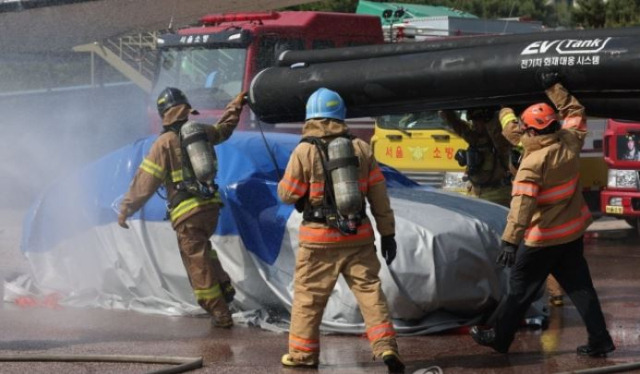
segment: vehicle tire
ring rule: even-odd
[[[640,217],[635,217],[633,218],[625,218],[625,220],[629,225],[633,227],[633,232],[635,236],[640,236]]]

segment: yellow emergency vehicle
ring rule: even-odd
[[[451,129],[439,116],[436,110],[416,113],[380,116],[375,119],[374,134],[371,139],[371,144],[377,160],[400,171],[408,177],[421,184],[450,191],[466,193],[466,183],[463,179],[464,167],[459,166],[454,156],[458,149],[467,149],[468,144]],[[593,214],[600,215],[600,191],[606,186],[608,170],[603,158],[603,137],[606,120],[592,117],[588,122],[588,134],[581,155],[580,178],[584,196]],[[465,120],[465,113],[461,112],[461,118]]]
[[[371,145],[375,156],[378,161],[394,168],[419,183],[442,189],[462,192],[466,190],[466,183],[462,178],[464,174],[464,170],[454,158],[457,149],[466,149],[468,145],[464,140],[454,133],[452,129],[440,118],[437,111],[426,111],[401,115],[387,115],[376,118],[374,134],[371,139]]]

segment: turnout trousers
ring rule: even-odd
[[[500,307],[494,328],[496,336],[495,343],[496,347],[503,349],[508,349],[514,338],[516,331],[530,304],[534,300],[549,274],[553,275],[576,307],[586,326],[589,342],[595,344],[606,341],[610,338],[597,294],[593,286],[589,268],[583,254],[583,238],[581,237],[571,242],[547,247],[526,247],[518,253],[515,264],[510,277],[510,290],[506,301]]]
[[[230,318],[230,313],[221,290],[220,283],[230,281],[229,275],[225,272],[209,239],[213,234],[217,225],[219,208],[210,209],[197,213],[175,227],[181,257],[199,305],[216,318]]]
[[[356,298],[365,322],[367,336],[375,357],[380,357],[384,351],[398,351],[393,325],[390,320],[386,298],[382,291],[379,276],[380,265],[374,244],[349,248],[333,248],[313,249],[300,247],[297,255],[294,279],[294,293],[289,340],[289,353],[294,361],[311,364],[318,364],[320,349],[319,342],[320,326],[325,306],[340,274],[342,275]]]

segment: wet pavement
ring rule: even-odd
[[[318,370],[282,368],[278,360],[287,348],[287,335],[241,326],[228,330],[210,328],[208,319],[195,317],[168,317],[130,312],[95,309],[64,308],[54,309],[43,306],[20,307],[6,302],[0,312],[0,355],[29,355],[40,354],[55,355],[90,354],[204,357],[204,367],[190,372],[197,373],[385,373],[386,369],[380,361],[372,361],[368,342],[363,336],[329,335],[321,337],[321,365]],[[607,358],[586,358],[575,355],[575,346],[586,343],[586,332],[576,310],[569,301],[562,307],[552,309],[549,329],[543,330],[520,330],[508,355],[494,353],[491,349],[477,346],[466,333],[455,333],[398,338],[401,353],[408,367],[406,373],[427,373],[426,368],[437,365],[445,373],[554,373],[640,361],[640,239],[630,236],[630,230],[614,230],[591,234],[586,240],[586,255],[610,331],[618,349]],[[64,363],[0,362],[0,373],[143,373],[170,367],[166,365],[100,363]]]

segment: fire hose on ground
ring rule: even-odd
[[[156,364],[177,365],[173,367],[157,370],[146,374],[168,374],[181,373],[203,367],[203,361],[202,357],[147,356],[139,355],[62,355],[36,354],[34,355],[0,355],[0,362],[92,362],[125,363]]]

